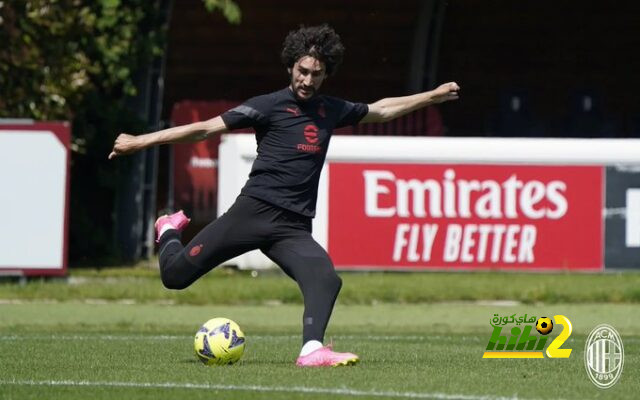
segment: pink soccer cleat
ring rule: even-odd
[[[156,242],[159,242],[161,232],[163,231],[163,227],[168,224],[174,229],[181,231],[189,224],[190,220],[186,216],[182,210],[177,212],[169,215],[165,215],[161,216],[156,220],[155,225],[157,236]]]
[[[295,364],[300,367],[325,367],[329,366],[333,367],[342,366],[347,366],[356,364],[359,360],[357,355],[350,353],[346,353],[334,352],[331,348],[331,346],[327,346],[320,348],[305,356],[299,356]]]

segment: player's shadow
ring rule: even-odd
[[[255,359],[250,360],[241,360],[238,365],[285,365],[292,364],[292,360],[277,360]],[[184,359],[178,362],[181,364],[200,364],[201,362],[196,359]]]
[[[200,363],[200,361],[196,359],[183,359],[183,360],[179,362],[182,364],[191,364]]]
[[[295,361],[289,360],[278,360],[256,359],[252,359],[250,360],[245,360],[239,361],[243,364],[248,365],[287,365],[294,364]]]

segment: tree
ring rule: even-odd
[[[172,0],[11,0],[0,5],[0,117],[72,121],[71,221],[70,230],[71,241],[70,258],[72,262],[93,261],[118,254],[113,245],[112,223],[116,188],[129,166],[125,162],[116,167],[105,160],[117,132],[129,130],[140,131],[146,129],[146,124],[126,103],[137,94],[136,75],[155,58],[163,55],[167,28],[166,9]],[[218,10],[232,23],[240,23],[240,8],[231,0],[202,0],[208,11]]]
[[[72,119],[76,108],[91,90],[101,91],[118,101],[123,96],[135,94],[136,89],[132,77],[134,71],[146,62],[163,51],[166,28],[158,1],[132,0],[125,1],[117,0],[14,0],[10,2],[0,2],[0,61],[0,117],[47,119]],[[230,0],[202,0],[209,11],[220,10],[231,23],[239,23],[241,15],[238,5]]]

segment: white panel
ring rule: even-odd
[[[230,208],[246,182],[250,173],[252,164],[256,156],[256,142],[254,136],[249,134],[235,134],[231,135],[222,135],[221,142],[219,147],[218,208],[218,217]]]
[[[53,132],[35,131],[0,131],[0,210],[2,214],[0,221],[0,268],[15,268],[50,269],[61,268],[63,264],[65,204],[67,166],[65,149]]]
[[[627,247],[640,247],[640,188],[635,188],[626,190],[626,230],[625,241]]]
[[[250,134],[233,134],[222,136],[219,149],[218,206],[218,216],[222,215],[232,206],[248,178],[252,164],[256,156],[256,141],[254,135]],[[254,250],[234,258],[223,263],[225,265],[235,265],[242,269],[263,269],[275,267],[274,263],[258,250]]]
[[[373,161],[414,163],[418,162],[431,163],[451,162],[464,163],[489,163],[574,165],[635,164],[640,163],[640,139],[566,139],[544,138],[459,138],[431,137],[333,136],[327,159],[338,161]]]
[[[329,169],[326,162],[320,176],[317,201],[316,206],[316,216],[313,220],[313,237],[323,248],[327,249],[328,241],[328,217],[329,195],[328,191],[329,177]]]

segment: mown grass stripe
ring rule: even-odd
[[[185,340],[191,337],[187,335],[106,335],[102,334],[90,335],[41,335],[43,334],[34,335],[30,334],[20,335],[0,335],[0,341],[23,340],[39,340],[43,339],[52,340],[151,340]],[[387,341],[389,340],[404,341],[448,340],[454,339],[450,336],[436,335],[409,335],[405,336],[399,335],[332,335],[330,339],[339,340]],[[252,335],[248,337],[252,340],[284,340],[299,339],[300,335]],[[478,337],[466,336],[457,336],[456,340],[460,339],[465,340],[478,341]]]
[[[164,382],[155,383],[151,382],[137,382],[79,381],[64,380],[58,381],[53,380],[45,381],[21,380],[0,380],[0,385],[37,386],[61,386],[84,387],[108,387],[157,388],[162,389],[166,388],[212,390],[260,392],[270,392],[338,395],[360,397],[364,396],[377,397],[406,398],[444,400],[514,400],[523,399],[516,396],[508,397],[488,395],[475,395],[436,393],[382,391],[369,391],[345,388],[297,387],[266,386],[256,385],[234,385]]]

